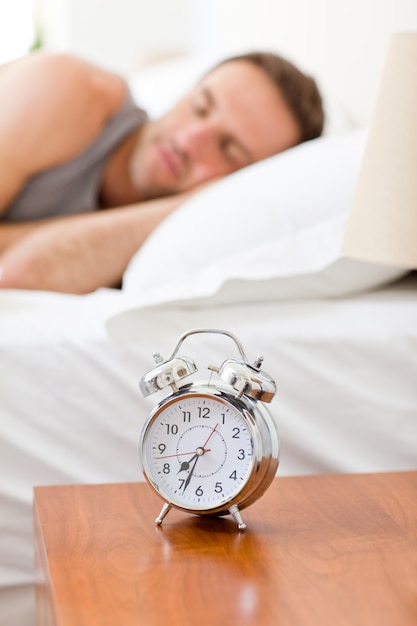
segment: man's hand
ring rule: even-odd
[[[8,248],[0,258],[0,288],[29,289],[44,290],[79,294],[88,293],[100,287],[113,287],[119,285],[123,274],[131,258],[155,227],[190,195],[185,194],[151,201],[132,206],[67,217],[59,218],[37,227]]]

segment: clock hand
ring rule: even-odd
[[[176,473],[180,473],[181,472],[189,469],[191,463],[197,458],[198,458],[198,454],[197,453],[188,461],[186,461],[182,462],[179,471]]]
[[[216,430],[219,424],[218,422],[215,427],[212,429],[210,434],[206,440],[203,446],[198,448],[195,455],[188,461],[182,462],[179,470],[177,473],[188,470],[191,463],[196,459],[196,462],[199,456],[201,456],[207,452],[210,452],[211,450],[206,448],[206,446]],[[184,490],[188,486],[192,473],[195,467],[195,462],[192,470],[187,478],[186,485],[185,483]]]
[[[192,454],[192,452],[182,452],[184,453],[179,453],[167,455],[159,455],[154,458],[158,459],[162,459],[171,458],[182,456],[186,456],[190,454]],[[202,447],[204,453],[209,452],[211,452],[211,449],[207,449],[206,446],[208,442],[217,428],[219,424],[215,424],[217,425],[212,430],[209,436],[206,441]],[[183,462],[180,471],[184,469],[188,469],[190,463],[194,460],[195,456],[195,455],[187,462]],[[182,466],[186,466],[183,468]]]
[[[210,439],[213,435],[217,428],[219,424],[218,422],[215,427],[212,430],[210,434],[205,442],[202,447],[202,448],[204,452],[208,451],[207,449],[206,451],[206,446]]]
[[[193,454],[193,452],[187,452],[185,453],[178,453],[167,455],[158,455],[153,458],[157,459],[161,459],[172,458],[182,456],[187,456],[191,454]],[[212,450],[208,449],[205,449],[204,452],[209,452]]]
[[[184,485],[183,492],[184,493],[189,484],[194,471],[198,460],[199,459],[199,455],[196,454],[196,457],[193,465],[187,477],[186,481]]]

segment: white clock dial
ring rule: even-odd
[[[218,397],[201,394],[184,395],[179,398],[172,399],[158,409],[151,419],[143,439],[142,456],[147,477],[166,500],[184,508],[198,510],[213,509],[230,500],[241,491],[252,473],[254,464],[252,427],[239,411],[228,402]]]

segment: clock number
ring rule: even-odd
[[[201,497],[203,494],[204,493],[200,485],[196,490],[195,493],[197,496]]]
[[[165,474],[169,474],[170,472],[170,467],[169,463],[165,463],[163,466],[163,473]]]
[[[229,477],[229,478],[233,480],[237,480],[237,475],[236,470],[234,470]]]
[[[240,429],[238,427],[234,427],[233,429],[233,433],[232,438],[241,438],[239,437],[240,431]]]
[[[209,418],[210,416],[210,408],[208,407],[198,407],[198,417],[201,418]]]
[[[225,423],[225,413],[221,413],[222,421],[223,426]]]
[[[244,460],[245,458],[245,451],[243,449],[239,449],[239,453],[237,457],[240,460]]]
[[[163,454],[166,449],[166,445],[164,443],[160,443],[158,446],[158,450],[160,451],[160,454]]]
[[[166,424],[167,430],[167,435],[172,434],[176,435],[178,432],[178,428],[177,424]]]
[[[182,489],[186,480],[187,479],[184,479],[180,478],[179,480],[178,478],[180,485],[179,489]]]
[[[223,490],[222,484],[221,482],[217,482],[215,485],[214,491],[217,493],[221,493]]]
[[[184,411],[182,412],[183,416],[183,421],[186,422],[190,422],[191,420],[191,412],[189,411]]]

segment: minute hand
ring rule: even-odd
[[[217,423],[206,440],[202,447],[197,449],[196,455],[197,455],[191,470],[188,475],[186,481],[184,485],[183,492],[184,493],[189,484],[199,457],[207,451],[206,446],[208,442],[213,435],[217,428],[220,423]],[[186,469],[184,462],[184,467],[181,467],[179,470]],[[189,461],[191,462],[194,457]]]
[[[199,457],[200,456],[197,456],[191,469],[188,475],[184,485],[183,492],[184,493],[189,484],[191,479]]]

